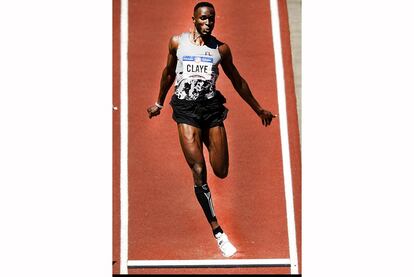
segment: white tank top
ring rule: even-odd
[[[179,99],[194,100],[204,97],[208,99],[214,97],[216,89],[215,85],[219,74],[218,65],[221,59],[218,48],[219,44],[217,40],[214,38],[208,43],[201,46],[198,46],[191,42],[191,33],[182,33],[179,38],[179,44],[176,55],[177,55],[175,93]]]

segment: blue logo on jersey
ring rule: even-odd
[[[204,62],[213,63],[213,59],[212,57],[198,56],[183,56],[183,61],[190,61],[201,62],[199,61]]]

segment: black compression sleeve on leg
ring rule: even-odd
[[[213,221],[216,221],[216,217],[215,214],[212,200],[211,193],[207,184],[202,185],[204,186],[195,186],[195,192],[197,199],[200,204],[209,223]]]

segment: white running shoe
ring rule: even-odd
[[[228,257],[230,257],[235,254],[237,250],[229,240],[226,234],[224,233],[218,233],[215,235],[218,245],[218,246],[221,251],[223,256]]]

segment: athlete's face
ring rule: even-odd
[[[196,29],[201,36],[206,36],[211,35],[212,32],[214,28],[215,18],[215,12],[213,8],[207,7],[200,7],[194,14],[193,18],[193,22],[195,26]]]

